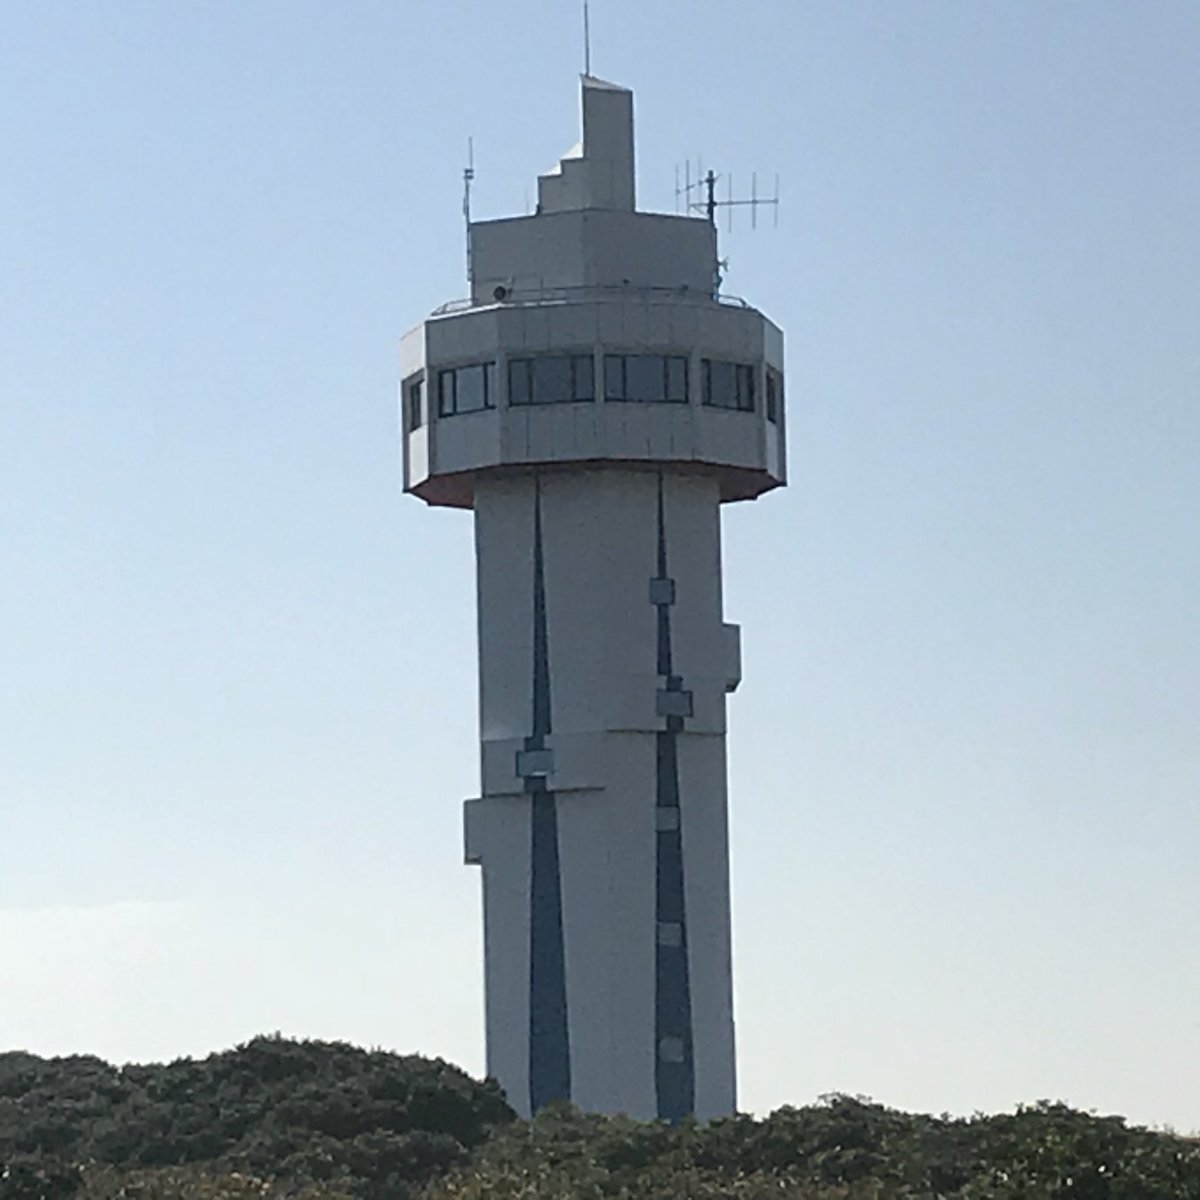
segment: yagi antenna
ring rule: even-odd
[[[471,223],[471,189],[475,174],[473,163],[473,138],[468,137],[468,148],[467,165],[463,171],[463,201],[462,208],[464,220],[466,241],[466,260],[467,280],[469,285],[473,285],[473,258],[470,227]]]
[[[762,197],[757,194],[757,172],[752,173],[750,194],[747,198],[734,195],[732,173],[726,175],[726,198],[717,199],[717,183],[722,177],[710,169],[706,173],[698,157],[696,179],[692,178],[690,159],[685,161],[684,182],[680,186],[678,165],[675,172],[676,211],[703,213],[715,226],[718,209],[726,209],[726,228],[732,230],[733,208],[746,207],[750,209],[752,230],[757,228],[757,212],[760,207],[771,207],[774,211],[774,226],[778,228],[779,196],[779,174],[775,175],[774,195]]]

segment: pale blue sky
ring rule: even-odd
[[[636,90],[641,205],[672,210],[675,164],[697,155],[741,181],[783,176],[781,227],[722,236],[730,291],[747,296],[786,330],[793,486],[726,515],[727,618],[743,624],[745,682],[730,706],[736,969],[742,1105],[756,1111],[842,1089],[903,1107],[971,1112],[1044,1097],[1200,1129],[1200,619],[1200,7],[1193,2],[592,0],[594,70]],[[522,212],[536,177],[576,140],[580,20],[575,0],[55,4],[8,0],[0,30],[0,1045],[141,1059],[207,1052],[271,1028],[444,1055],[477,1072],[483,1064],[478,874],[461,865],[460,799],[477,791],[471,521],[401,496],[394,408],[397,336],[464,287],[460,191],[466,136],[475,136],[478,215]]]

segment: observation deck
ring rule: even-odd
[[[433,505],[472,508],[479,474],[556,467],[647,466],[717,476],[722,501],[751,499],[786,482],[783,334],[777,326],[741,299],[717,295],[716,229],[705,218],[638,212],[634,200],[632,94],[587,76],[583,81],[583,141],[540,181],[536,214],[469,224],[472,297],[443,304],[401,341],[401,396],[405,489]]]

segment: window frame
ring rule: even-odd
[[[596,368],[594,351],[561,351],[522,355],[509,358],[506,365],[507,399],[508,407],[534,408],[567,403],[594,403],[596,399]],[[560,399],[535,399],[535,362],[562,358],[569,363],[571,396]],[[514,368],[524,371],[524,384],[522,390],[527,399],[515,399],[519,389],[514,388]],[[588,395],[579,395],[580,385],[586,381]],[[587,363],[586,370],[580,366]]]
[[[705,357],[701,361],[702,391],[702,406],[724,411],[753,413],[757,411],[756,379],[759,367],[757,363],[748,363],[738,360]],[[712,369],[714,365],[727,366],[734,371],[733,405],[714,400]]]
[[[607,402],[622,403],[688,405],[691,401],[690,356],[686,354],[648,353],[639,351],[617,352],[604,352],[601,371],[603,400]],[[662,398],[644,398],[629,395],[628,374],[628,363],[629,359],[660,359],[662,375]],[[621,395],[610,395],[608,387],[610,362],[620,361]],[[672,363],[682,365],[683,394],[681,398],[671,396],[671,367]]]
[[[422,369],[402,381],[402,417],[405,433],[410,434],[423,427],[426,415],[425,394],[425,386],[426,372]]]
[[[764,402],[766,418],[770,423],[778,425],[782,422],[784,398],[784,379],[782,371],[768,365],[765,370],[765,393]]]
[[[496,360],[488,359],[438,368],[437,381],[438,417],[443,418],[489,411],[496,409]],[[458,408],[459,371],[482,370],[484,403],[481,408]],[[451,384],[449,403],[447,403],[447,382]]]

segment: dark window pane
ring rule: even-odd
[[[455,411],[461,413],[480,411],[485,407],[486,398],[484,368],[483,364],[459,368],[455,373]]]
[[[605,357],[605,399],[647,403],[687,403],[688,360],[684,356],[631,355],[609,355]]]
[[[536,404],[555,403],[569,401],[574,398],[570,357],[564,356],[543,356],[532,360],[532,402]]]
[[[755,372],[753,367],[748,365],[737,365],[737,388],[736,407],[743,411],[753,411],[755,407]]]
[[[718,360],[706,360],[704,404],[724,408],[737,408],[736,364]]]
[[[509,362],[509,405],[526,405],[532,402],[530,383],[530,359],[517,359]]]
[[[406,386],[407,427],[410,432],[421,427],[423,419],[423,381],[417,380]]]
[[[550,404],[593,399],[595,394],[594,371],[594,358],[590,355],[545,355],[532,358],[511,360],[509,364],[509,403],[514,405],[531,404]],[[489,392],[486,403],[489,408],[495,403]]]
[[[490,408],[496,407],[496,364],[492,362],[484,363],[485,381],[485,407]]]
[[[438,373],[438,411],[440,416],[452,415],[455,411],[455,372],[451,370],[443,370]]]
[[[604,361],[604,395],[606,400],[625,400],[624,369],[624,357],[615,355],[606,355]]]
[[[590,355],[577,355],[572,358],[573,365],[574,387],[573,398],[577,400],[593,400],[595,392],[594,385],[594,358]]]
[[[683,357],[669,357],[666,361],[666,401],[686,404],[688,398],[687,379],[688,360]]]
[[[706,405],[743,411],[754,411],[756,400],[756,369],[753,365],[726,362],[719,360],[702,360],[704,389],[703,400]]]
[[[661,355],[628,355],[625,361],[625,367],[627,399],[642,402],[662,402],[665,398],[665,365]]]

